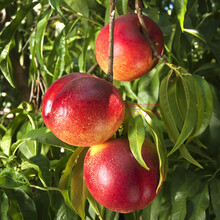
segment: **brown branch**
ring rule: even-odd
[[[153,52],[153,56],[157,58],[163,62],[163,63],[167,64],[168,62],[167,60],[158,53],[155,47],[155,44],[151,39],[149,35],[149,33],[144,21],[144,18],[142,12],[143,3],[142,0],[135,0],[135,8],[137,12],[137,14],[142,31],[143,34],[149,43]]]
[[[110,0],[110,12],[109,29],[109,43],[108,60],[108,65],[107,80],[112,83],[113,81],[113,62],[114,56],[113,58],[114,50],[114,30],[115,14],[115,0]]]
[[[94,63],[96,64],[93,64],[87,72],[89,74],[93,73],[96,69],[98,67],[98,63]]]

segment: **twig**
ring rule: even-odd
[[[89,74],[93,73],[96,69],[98,67],[98,63],[94,63],[96,64],[93,64],[87,72]]]
[[[109,43],[108,60],[108,65],[107,80],[112,83],[113,81],[113,62],[114,56],[113,58],[114,50],[114,30],[115,14],[115,0],[110,0],[110,13],[109,30]]]
[[[140,23],[143,34],[149,43],[153,52],[153,56],[157,58],[163,62],[163,63],[167,64],[168,62],[167,60],[158,53],[155,47],[155,44],[150,38],[148,30],[145,24],[142,12],[142,9],[143,5],[142,0],[135,0],[135,9],[136,9],[139,21],[139,23]]]

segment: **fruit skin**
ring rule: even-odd
[[[156,196],[157,195],[156,191],[159,179],[159,165],[158,158],[155,146],[147,139],[145,141],[142,148],[142,156],[147,165],[150,169],[149,171],[142,167],[135,159],[130,151],[128,139],[124,139],[116,138],[108,141],[100,145],[92,146],[87,153],[84,162],[84,178],[89,191],[98,202],[104,206],[116,212],[123,213],[127,213],[142,209],[149,205]]]
[[[82,77],[86,77],[93,76],[88,74],[76,72],[77,73],[73,73],[66,75],[63,76],[54,82],[48,89],[44,96],[44,98],[42,104],[42,114],[45,125],[49,128],[50,128],[50,124],[49,121],[51,110],[53,103],[54,100],[59,91],[70,81],[77,78]]]
[[[131,81],[136,79],[142,76],[146,73],[150,71],[157,63],[158,59],[154,58],[152,50],[147,40],[142,33],[140,27],[138,18],[136,14],[126,14],[120,16],[115,19],[114,36],[114,63],[113,65],[114,79],[122,81]],[[106,73],[108,68],[108,50],[109,26],[107,23],[100,32],[96,40],[95,49],[95,53],[97,61],[102,70]],[[162,55],[164,47],[164,42],[162,33],[160,29],[157,24],[148,17],[144,16],[144,20],[149,33],[150,39],[155,43],[155,47],[158,53]]]
[[[45,95],[43,102],[43,120],[50,130],[61,140],[71,145],[84,147],[102,143],[109,139],[118,129],[123,121],[125,108],[123,99],[115,86],[105,80],[86,74],[82,76],[79,72],[70,76],[61,77],[50,87]]]

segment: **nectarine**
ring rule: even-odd
[[[87,187],[93,197],[102,205],[114,211],[121,213],[127,213],[142,209],[151,203],[154,198],[156,197],[157,193],[156,191],[159,179],[159,163],[156,149],[153,143],[146,139],[142,147],[142,154],[143,158],[150,170],[148,171],[139,164],[131,153],[128,139],[124,139],[116,138],[99,145],[92,146],[87,152],[84,163],[84,176]]]
[[[53,83],[44,96],[42,109],[43,119],[47,127],[61,140],[71,145],[84,147],[102,143],[109,139],[118,129],[123,121],[125,108],[124,106],[124,102],[119,92],[115,86],[103,79],[83,73],[75,73],[62,77]]]
[[[146,73],[150,71],[157,63],[158,59],[154,57],[151,47],[149,43],[142,33],[138,18],[136,14],[127,14],[119,16],[115,19],[114,34],[114,62],[113,67],[114,79],[122,81],[129,81],[134,80],[142,76]],[[109,24],[103,27],[103,28],[98,35],[95,46],[95,53],[97,61],[102,70],[107,74],[108,67],[108,52]],[[152,20],[144,15],[144,20],[149,33],[150,38],[155,44],[155,48],[159,54],[163,54],[164,43],[163,36],[161,31],[158,25]]]

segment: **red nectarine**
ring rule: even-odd
[[[69,144],[76,146],[89,146],[102,143],[109,139],[118,129],[123,121],[125,108],[124,106],[124,102],[119,92],[115,86],[103,79],[83,73],[76,73],[62,77],[53,83],[45,95],[43,102],[43,120],[50,130],[61,140]]]
[[[137,15],[135,14],[126,14],[120,16],[115,19],[114,34],[114,62],[113,67],[114,79],[124,81],[129,81],[134,80],[140,77],[151,70],[157,63],[158,59],[154,57],[152,50],[149,43],[142,33]],[[107,24],[100,32],[97,38],[95,46],[95,53],[97,61],[103,71],[107,74],[108,66],[108,52],[109,24]],[[152,20],[144,15],[144,20],[149,33],[149,37],[155,44],[155,48],[159,54],[163,54],[164,43],[163,36],[161,31],[158,25]]]
[[[146,139],[142,147],[142,156],[147,165],[150,169],[149,171],[142,167],[136,160],[130,151],[128,139],[124,139],[116,138],[108,141],[102,144],[90,147],[86,155],[84,163],[84,176],[87,187],[93,197],[102,205],[114,211],[122,213],[127,213],[142,209],[151,203],[157,194],[156,191],[159,179],[159,163],[156,149],[153,143]]]

